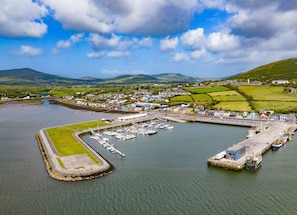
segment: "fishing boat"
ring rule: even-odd
[[[283,141],[280,139],[276,140],[271,146],[271,148],[274,150],[276,150],[282,147],[283,145]]]
[[[252,155],[254,156],[248,155],[246,158],[246,169],[253,170],[254,170],[258,169],[261,165],[262,159],[262,155]]]

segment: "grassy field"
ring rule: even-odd
[[[273,110],[276,112],[280,113],[293,112],[297,112],[297,102],[293,102],[279,101],[253,101],[253,103],[255,107],[256,110],[264,109],[269,110]]]
[[[213,107],[216,109],[219,109],[233,111],[242,112],[246,111],[250,112],[252,110],[247,101],[239,101],[235,102],[221,102]]]
[[[223,86],[216,86],[214,87],[186,87],[185,90],[191,93],[196,94],[202,94],[214,92],[226,91],[230,90],[229,89]]]
[[[228,91],[225,91],[209,93],[207,94],[210,95],[213,99],[214,100],[223,102],[238,101],[246,101],[246,98],[245,98],[237,92],[232,90]]]
[[[195,103],[197,104],[207,102],[211,102],[212,100],[212,99],[209,95],[205,94],[192,94],[192,98],[193,98]]]
[[[297,101],[297,94],[293,94],[287,93],[284,92],[284,87],[279,87],[281,86],[276,87],[266,86],[240,86],[237,88],[246,94],[252,96],[254,101]]]
[[[90,121],[92,122],[88,122],[63,126],[60,127],[50,128],[46,130],[54,145],[56,149],[61,155],[65,156],[84,153],[88,155],[97,165],[99,162],[94,156],[94,155],[87,150],[73,135],[73,132],[77,130],[84,130],[90,128],[95,128],[95,127],[107,125],[105,122],[97,121]]]
[[[177,96],[170,98],[170,102],[169,105],[175,105],[185,103],[189,103],[193,102],[193,98],[189,95],[180,95],[182,96]]]

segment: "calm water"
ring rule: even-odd
[[[88,181],[76,182],[62,182],[50,178],[47,173],[34,135],[41,128],[85,121],[111,116],[107,114],[73,110],[63,107],[45,104],[36,106],[10,105],[0,105],[0,165],[1,169],[0,182],[0,214],[148,214],[295,214],[297,210],[297,173],[296,169],[297,153],[297,144],[296,140],[287,144],[278,151],[269,151],[264,155],[262,168],[255,172],[250,172],[245,170],[237,172],[218,168],[211,168],[207,166],[207,158],[244,139],[247,133],[248,128],[203,124],[183,124],[173,123],[176,129],[165,131],[159,131],[158,135],[148,136],[139,136],[136,140],[112,142],[128,156],[124,159],[116,155],[111,154],[87,137],[83,138],[115,165],[116,169],[114,173],[105,177]]]

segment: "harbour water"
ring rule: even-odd
[[[158,130],[158,134],[150,136],[139,136],[135,139],[126,141],[111,139],[118,149],[126,154],[125,158],[112,154],[87,136],[83,138],[88,142],[116,167],[115,171],[110,175],[100,178],[87,181],[71,182],[63,182],[52,179],[46,172],[40,151],[35,138],[35,132],[41,128],[104,118],[115,115],[75,110],[47,104],[41,105],[0,105],[0,189],[1,214],[129,214],[244,214],[295,214],[297,210],[296,198],[297,190],[297,141],[293,140],[277,151],[269,151],[264,154],[261,168],[254,172],[245,170],[236,171],[207,167],[207,158],[244,139],[249,128],[198,123],[170,123],[176,127],[170,130]]]

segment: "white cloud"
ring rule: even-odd
[[[177,37],[171,38],[170,39],[168,35],[165,39],[160,40],[160,50],[163,51],[169,51],[174,50],[177,46],[179,42],[179,39]]]
[[[231,50],[236,48],[239,47],[239,42],[238,38],[233,35],[231,35],[219,32],[214,32],[209,35],[207,39],[207,46],[210,51],[217,52],[221,52]]]
[[[11,53],[14,55],[18,55],[33,56],[41,55],[42,54],[42,50],[41,48],[37,48],[27,45],[22,45],[19,50],[15,50]]]
[[[42,18],[48,14],[48,11],[45,6],[41,5],[36,2],[32,2],[31,0],[1,0],[0,13],[0,35],[12,37],[30,37],[39,38],[43,36],[47,31],[47,25],[43,23]]]
[[[140,40],[136,40],[138,45],[141,47],[152,47],[153,45],[152,39],[150,37],[146,37]]]
[[[87,57],[90,58],[98,58],[102,57],[105,53],[105,51],[99,51],[97,52],[93,52],[87,53]]]
[[[140,39],[133,37],[129,37],[119,36],[115,34],[114,34],[103,36],[99,34],[92,33],[91,35],[90,33],[89,41],[92,47],[95,52],[102,51],[111,51],[110,56],[111,54],[111,57],[123,56],[127,56],[128,53],[127,50],[142,48],[149,48],[153,46],[153,42],[151,38],[147,37]]]
[[[114,34],[112,34],[109,38],[101,36],[102,35],[96,34],[90,34],[90,36],[89,41],[90,41],[93,48],[93,49],[98,50],[114,49],[115,48],[119,46],[121,39],[121,37]]]
[[[192,51],[191,54],[191,58],[194,59],[198,59],[205,54],[206,54],[206,50],[203,48],[204,49]]]
[[[107,54],[109,57],[116,58],[126,57],[129,56],[129,52],[116,51],[112,51]]]
[[[65,29],[74,29],[78,31],[81,31],[97,33],[108,33],[117,32],[126,34],[157,35],[168,35],[172,33],[178,33],[186,30],[189,23],[197,5],[197,0],[186,0],[182,1],[176,0],[137,0],[117,0],[109,1],[87,0],[76,0],[74,5],[73,0],[61,0],[57,1],[47,0],[40,0],[51,9],[56,20],[60,21]]]
[[[204,29],[202,28],[196,28],[198,29],[189,30],[182,35],[181,38],[181,43],[184,45],[189,47],[193,49],[200,49],[204,47],[205,43]]]
[[[190,61],[191,58],[190,57],[187,53],[183,52],[178,52],[176,53],[175,54],[173,58],[173,62]]]
[[[84,36],[84,33],[76,33],[78,34],[74,34],[67,40],[61,40],[57,42],[56,46],[52,51],[53,54],[57,54],[62,49],[66,49],[74,45],[82,40]]]
[[[113,15],[111,13],[109,17],[104,8],[97,7],[94,0],[75,0],[75,4],[72,0],[61,0],[57,1],[47,0],[40,0],[45,4],[52,9],[55,19],[59,20],[65,29],[74,29],[78,31],[103,32],[104,33],[111,32],[113,29],[112,24],[112,20],[108,19]]]

